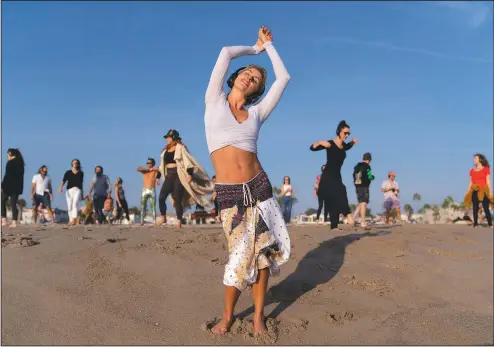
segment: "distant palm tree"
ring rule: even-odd
[[[411,205],[410,204],[406,204],[404,207],[404,209],[406,212],[408,216],[408,220],[410,221],[413,213],[414,211]]]
[[[454,212],[459,211],[459,206],[455,204],[451,204],[450,206],[451,210],[452,208]]]
[[[305,215],[309,216],[317,213],[317,209],[311,208],[310,208],[305,211]]]
[[[439,219],[440,215],[440,209],[438,205],[435,205],[432,207],[434,220],[436,223]]]
[[[27,204],[25,199],[22,198],[18,200],[19,214],[19,220],[22,220],[23,213],[23,209],[25,208]]]
[[[463,200],[458,207],[460,211],[465,212],[466,210],[466,206]]]
[[[426,203],[426,205],[425,203],[423,207],[424,211],[432,208],[431,207],[430,205]]]
[[[451,196],[447,196],[444,200],[442,204],[442,208],[445,209],[449,208],[454,202],[453,198]]]
[[[413,200],[416,201],[421,201],[421,195],[417,193],[414,193],[413,196]]]

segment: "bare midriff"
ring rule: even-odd
[[[258,159],[257,154],[245,151],[232,146],[228,146],[217,150],[211,154],[211,159],[215,170],[216,180],[218,184],[224,183],[233,184],[243,183],[248,181],[255,177],[258,173],[262,171],[262,167]]]
[[[152,189],[155,187],[156,178],[158,173],[159,172],[153,171],[151,172],[143,173],[143,188]]]

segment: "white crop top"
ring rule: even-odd
[[[264,47],[271,60],[276,80],[260,103],[248,108],[248,117],[243,123],[238,123],[230,109],[224,87],[225,79],[231,60],[240,56],[249,55],[256,55],[260,53],[258,46],[240,46],[226,47],[222,49],[212,72],[205,96],[206,109],[205,114],[205,121],[206,137],[209,153],[227,146],[232,146],[253,153],[257,153],[257,143],[260,127],[274,109],[282,95],[290,77],[282,61],[271,42],[265,42]]]

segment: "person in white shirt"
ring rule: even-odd
[[[392,209],[396,210],[398,223],[402,222],[401,221],[401,216],[400,201],[398,197],[399,193],[399,185],[395,180],[396,174],[392,171],[388,173],[388,179],[383,181],[381,188],[381,190],[384,194],[384,208],[386,212],[386,224],[392,224],[390,220],[390,214]]]
[[[254,303],[253,328],[254,335],[267,333],[264,318],[264,305],[269,276],[278,276],[280,266],[288,261],[291,249],[289,235],[269,179],[262,167],[257,156],[257,144],[260,129],[277,105],[290,79],[289,75],[272,42],[272,35],[269,29],[263,26],[258,30],[258,42],[253,46],[231,46],[222,48],[212,72],[205,95],[205,125],[207,145],[217,178],[215,189],[221,218],[229,247],[229,256],[223,279],[225,288],[223,318],[210,330],[213,334],[225,335],[232,325],[235,306],[242,291],[251,286]],[[232,60],[241,56],[257,55],[265,50],[271,60],[276,79],[263,99],[267,74],[265,69],[257,65],[249,65],[239,68],[227,79],[229,67]],[[225,81],[230,89],[224,89]]]
[[[46,209],[51,219],[52,224],[55,224],[55,219],[53,213],[51,209],[51,202],[53,199],[53,193],[52,188],[51,179],[48,175],[48,169],[46,165],[42,165],[37,174],[33,176],[31,188],[31,193],[30,197],[33,202],[33,224],[36,224],[36,220],[37,216],[38,208],[42,203]]]
[[[291,184],[291,181],[289,176],[285,176],[281,190],[282,204],[282,210],[284,219],[286,224],[290,223],[291,217],[291,213],[293,202],[293,196],[294,192],[293,188]]]

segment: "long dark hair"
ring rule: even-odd
[[[473,156],[475,157],[476,155],[479,159],[479,161],[483,167],[485,167],[490,168],[490,167],[489,163],[487,159],[483,154],[478,153]]]
[[[291,181],[290,176],[284,176],[283,180],[283,184],[285,184],[285,180],[288,179],[288,184],[291,184]]]
[[[25,163],[22,155],[19,149],[15,148],[9,148],[7,151],[8,155],[16,157],[12,160],[16,160],[21,166],[25,166]]]

